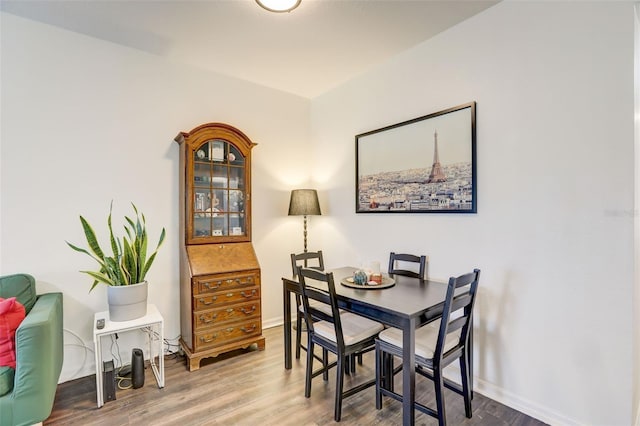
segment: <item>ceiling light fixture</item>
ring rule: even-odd
[[[278,13],[285,12],[289,12],[293,10],[298,7],[302,0],[256,0],[257,3],[263,8],[269,11]]]

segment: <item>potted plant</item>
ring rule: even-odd
[[[85,235],[89,250],[77,246],[66,241],[73,250],[86,254],[95,260],[100,268],[96,271],[79,271],[91,276],[94,280],[89,291],[93,290],[100,282],[108,285],[108,294],[110,321],[124,321],[133,319],[146,315],[147,285],[145,277],[155,259],[158,250],[165,238],[165,229],[163,228],[157,245],[152,254],[147,257],[148,245],[148,238],[144,214],[138,212],[136,206],[131,203],[136,216],[132,219],[126,215],[124,229],[127,235],[120,237],[114,235],[112,224],[112,200],[107,222],[112,254],[109,255],[103,251],[91,226],[84,217],[80,215],[80,219]]]

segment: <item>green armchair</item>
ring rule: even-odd
[[[0,426],[8,426],[29,425],[41,422],[48,418],[51,413],[63,361],[63,312],[62,293],[51,293],[36,295],[35,279],[25,273],[0,277],[0,298],[14,297],[25,306],[26,316],[19,326],[15,333],[16,365],[15,373],[8,367],[0,367],[0,381],[13,379],[13,383],[0,383],[6,389],[13,389],[0,397]]]

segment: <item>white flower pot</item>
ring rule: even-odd
[[[108,293],[109,319],[112,321],[127,321],[139,318],[146,315],[147,309],[148,283],[145,281],[141,283],[125,286],[108,286],[107,293]]]

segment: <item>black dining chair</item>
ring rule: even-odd
[[[375,347],[375,337],[383,328],[382,324],[355,314],[339,310],[335,288],[333,273],[325,273],[312,269],[298,268],[298,276],[302,292],[302,301],[308,329],[307,352],[307,361],[305,381],[305,397],[310,398],[312,378],[322,374],[325,381],[328,380],[328,370],[336,366],[336,388],[334,412],[334,421],[340,421],[343,399],[376,384],[374,379],[353,387],[345,391],[344,386],[345,369],[349,358]],[[313,372],[314,353],[315,345],[321,346],[323,352],[322,368]],[[311,301],[328,304],[331,308],[330,314],[315,309]],[[327,352],[331,352],[337,356],[337,360],[329,365]],[[318,287],[318,283],[322,283],[322,288]]]
[[[416,329],[415,334],[415,367],[417,373],[432,380],[435,386],[436,410],[415,401],[414,405],[415,409],[437,418],[440,426],[446,425],[445,402],[443,391],[445,387],[463,396],[466,418],[472,418],[469,355],[469,347],[473,308],[479,280],[480,270],[476,269],[471,273],[449,278],[445,302],[441,319]],[[393,356],[402,357],[402,331],[395,328],[388,328],[379,334],[376,344],[376,409],[382,409],[382,395],[401,401],[403,397],[392,389],[393,375],[399,371],[393,368]],[[443,378],[444,368],[459,359],[462,386]]]
[[[427,257],[424,255],[419,256],[411,254],[390,252],[388,272],[391,275],[400,275],[423,279],[425,279]],[[409,264],[416,264],[413,270],[408,269],[411,265]],[[418,271],[415,271],[416,267]]]
[[[324,271],[324,266],[323,253],[322,250],[314,252],[307,252],[290,255],[293,278],[296,279],[298,267],[310,268],[315,269],[320,271]],[[296,294],[295,298],[296,302],[296,338],[295,342],[296,354],[296,359],[300,359],[301,349],[306,351],[306,347],[301,343],[304,316],[302,303],[300,294]],[[327,304],[323,304],[316,307],[317,308],[329,313],[330,308]]]

